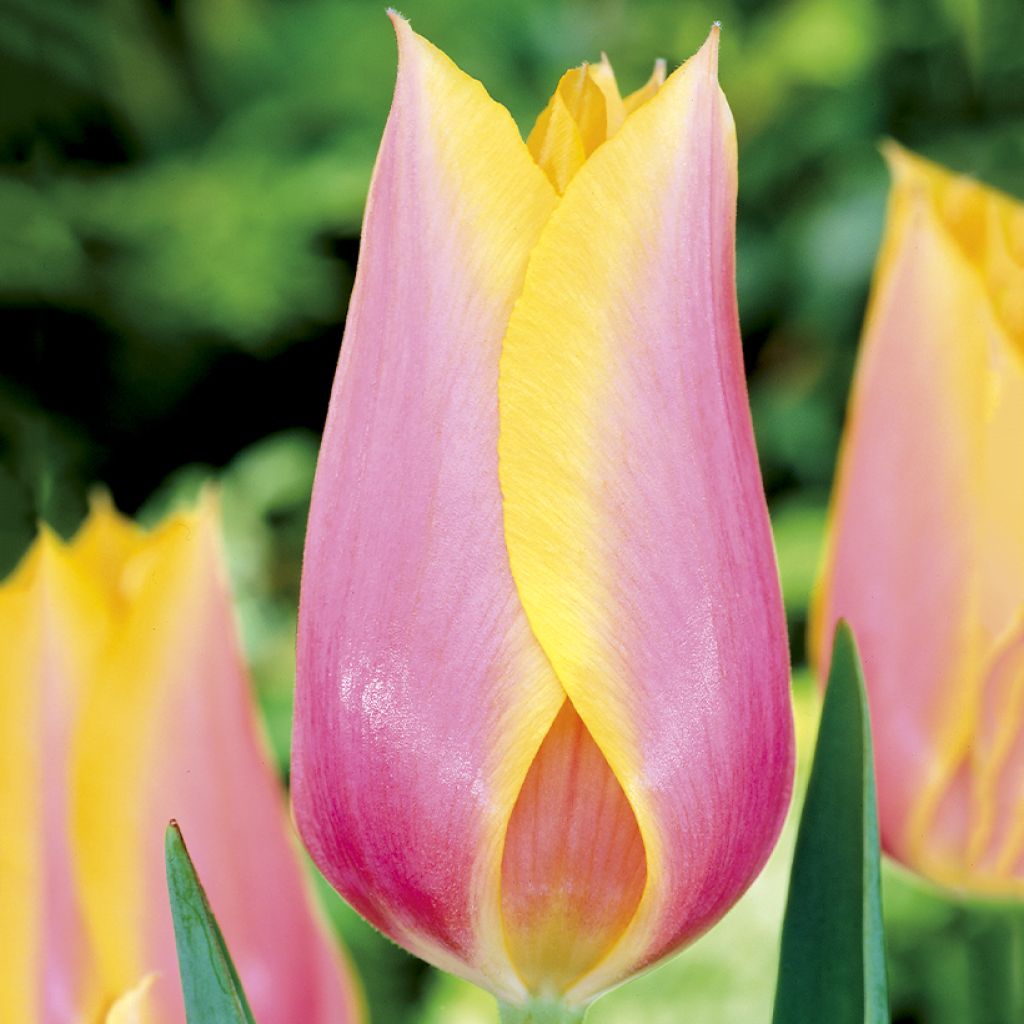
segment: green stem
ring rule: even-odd
[[[968,960],[971,1024],[1000,1024],[1024,1019],[1024,908],[1013,904],[999,905],[974,903],[965,907],[964,927]]]
[[[560,1004],[543,1001],[533,1001],[524,1006],[514,1006],[503,1003],[499,999],[500,1024],[582,1024],[586,1014],[586,1008],[580,1009],[570,1008]]]

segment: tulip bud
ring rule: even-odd
[[[211,501],[197,511],[172,517],[151,534],[138,530],[101,501],[70,544],[45,530],[14,574],[0,588],[0,814],[4,831],[0,877],[0,1020],[28,1024],[46,1021],[169,1024],[185,1021],[164,871],[163,833],[171,816],[186,827],[196,862],[260,1024],[343,1024],[362,1019],[354,987],[311,906],[287,824],[285,805],[255,727],[249,687],[238,647]]]
[[[736,158],[733,122],[716,80],[717,31],[687,64],[623,102],[607,62],[567,73],[525,145],[507,112],[398,16],[399,77],[368,200],[360,261],[317,471],[305,555],[299,629],[292,791],[300,832],[326,878],[372,923],[419,956],[491,989],[506,1005],[541,1000],[574,1008],[675,951],[711,926],[746,889],[774,845],[789,800],[793,754],[785,628],[744,383],[733,275]]]
[[[890,145],[886,151],[893,177],[888,217],[852,395],[833,505],[827,559],[814,614],[813,643],[819,668],[826,671],[833,625],[840,616],[850,621],[862,652],[875,736],[881,836],[886,852],[937,883],[991,895],[1024,895],[1024,394],[1024,204]]]

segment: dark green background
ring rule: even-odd
[[[89,488],[103,482],[123,510],[151,519],[212,473],[222,477],[229,546],[246,644],[281,766],[286,765],[294,614],[305,507],[357,252],[361,209],[394,78],[394,41],[381,3],[335,0],[0,0],[0,572],[14,565],[41,516],[69,534],[82,517]],[[1024,7],[1019,0],[692,0],[624,2],[409,0],[402,13],[509,107],[525,131],[564,68],[608,51],[625,90],[641,84],[657,55],[677,64],[701,44],[712,20],[722,20],[721,79],[736,116],[740,143],[739,293],[754,420],[775,524],[797,667],[803,662],[803,630],[850,373],[883,216],[887,176],[876,146],[885,135],[1024,197]],[[744,927],[754,948],[714,941],[609,1001],[604,1020],[682,1020],[678,1000],[699,1008],[693,1020],[768,1020],[778,898],[774,893]],[[892,897],[894,995],[900,1020],[954,1021],[957,913],[897,886]],[[335,908],[365,977],[376,1020],[482,1020],[472,995],[420,968]]]

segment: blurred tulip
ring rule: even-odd
[[[100,502],[74,540],[66,544],[45,528],[18,569],[0,589],[0,813],[4,834],[0,878],[0,1021],[22,1024],[179,1024],[184,1018],[163,862],[163,834],[171,816],[181,823],[260,1024],[337,1023],[362,1019],[353,985],[311,905],[286,817],[286,809],[258,734],[222,564],[214,505],[207,500],[197,512],[172,517],[153,533],[145,533]]]
[[[397,16],[398,83],[371,187],[358,272],[318,467],[306,547],[300,620],[292,789],[300,832],[324,874],[371,922],[417,955],[493,990],[507,1005],[540,998],[575,1007],[695,938],[721,916],[758,873],[776,839],[791,791],[792,739],[785,627],[746,397],[734,294],[735,135],[716,77],[717,30],[698,54],[661,84],[657,72],[643,95],[619,101],[610,65],[568,72],[525,146],[508,112]]]
[[[816,604],[812,642],[820,671],[827,671],[831,631],[838,617],[849,619],[861,647],[873,719],[882,841],[889,854],[936,882],[983,893],[1024,895],[1024,205],[890,145],[887,154],[894,178],[886,228],[852,396],[834,500],[827,561]]]

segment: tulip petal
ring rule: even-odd
[[[70,796],[65,762],[53,753],[67,748],[82,695],[111,620],[103,592],[77,570],[59,538],[44,527],[39,540],[0,591],[0,806],[4,827],[3,855],[0,864],[0,934],[13,938],[0,955],[0,1020],[91,1020],[101,1007],[77,895],[66,827]]]
[[[194,857],[259,1020],[268,1024],[352,1021],[360,1016],[334,949],[312,912],[296,850],[287,837],[286,808],[253,717],[252,700],[238,645],[217,533],[216,509],[209,499],[198,511],[168,519],[122,567],[120,581],[123,612],[102,653],[85,696],[72,755],[72,840],[85,918],[107,999],[130,988],[148,971],[158,972],[149,995],[161,1022],[184,1019],[172,923],[164,882],[163,835],[168,820],[175,817],[189,833]],[[83,562],[117,532],[116,527],[98,527],[81,538]]]
[[[604,138],[610,138],[618,131],[626,117],[626,110],[618,86],[613,67],[607,55],[602,52],[600,62],[588,66],[588,73],[591,79],[600,89],[605,98],[606,122]]]
[[[777,836],[789,798],[793,754],[785,632],[776,569],[747,406],[734,291],[735,140],[731,117],[716,81],[717,29],[700,52],[674,74],[579,170],[539,239],[503,345],[499,385],[499,467],[512,572],[530,624],[576,710],[621,784],[636,815],[647,856],[647,885],[635,918],[612,953],[573,988],[568,997],[582,1003],[625,975],[663,956],[713,923],[757,874]]]
[[[861,645],[875,730],[882,844],[889,853],[937,881],[988,889],[1022,885],[983,871],[995,805],[1003,806],[1009,795],[997,795],[1003,757],[1013,757],[1013,737],[990,732],[984,723],[995,692],[1014,703],[1013,671],[1001,666],[1002,651],[1011,652],[1024,604],[1024,471],[1024,306],[1024,206],[890,145],[886,151],[894,178],[887,225],[851,401],[833,505],[828,554],[813,617],[812,641],[819,665],[828,663],[827,634],[838,617],[849,619]]]
[[[508,113],[401,19],[394,17],[399,43],[399,77],[369,196],[360,260],[316,477],[306,544],[300,614],[293,768],[295,815],[307,847],[330,882],[371,922],[428,961],[480,982],[515,1002],[524,994],[505,950],[498,902],[503,831],[529,766],[565,698],[529,628],[508,567],[496,466],[498,419],[496,388],[500,343],[534,243],[557,200],[554,191],[532,159]]]
[[[0,589],[0,826],[4,840],[0,851],[0,935],[5,936],[0,952],[0,1020],[29,1021],[41,1019],[38,985],[44,924],[38,911],[39,897],[43,891],[41,810],[34,781],[42,776],[42,745],[35,741],[41,732],[39,692],[32,687],[13,683],[26,677],[30,660],[31,615],[27,595],[31,570],[24,566]]]
[[[539,116],[527,140],[529,150],[560,196],[569,182],[590,155],[607,138],[609,118],[605,93],[586,64],[565,72],[547,106]]]
[[[508,824],[503,855],[502,908],[511,957],[530,992],[556,998],[607,953],[631,919],[641,897],[646,875],[645,852],[633,812],[620,785],[570,703],[566,702],[532,763]]]

